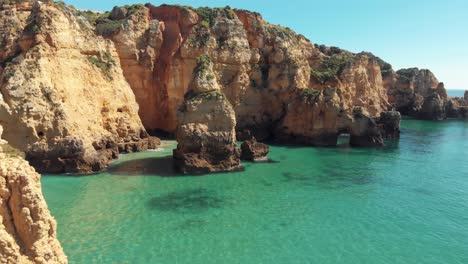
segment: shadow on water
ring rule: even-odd
[[[198,188],[194,189],[189,189],[181,191],[174,192],[160,196],[158,196],[151,198],[148,204],[150,208],[155,210],[167,212],[184,213],[194,213],[203,212],[210,209],[215,209],[222,208],[224,204],[224,200],[220,197],[214,192],[203,188]]]
[[[169,157],[147,158],[143,159],[126,161],[112,166],[108,169],[108,173],[112,175],[127,176],[156,176],[167,177],[184,176],[184,175],[176,172],[173,165],[173,159],[170,155]]]
[[[206,220],[198,219],[188,219],[177,225],[174,229],[179,230],[190,230],[199,228],[203,226],[207,225],[208,222]]]

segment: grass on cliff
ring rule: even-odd
[[[90,63],[102,70],[102,71],[108,79],[112,80],[113,78],[111,72],[112,66],[113,68],[116,64],[115,60],[114,60],[108,52],[104,52],[100,54],[98,55],[100,56],[88,56],[87,58]]]
[[[185,97],[187,101],[209,100],[214,100],[227,99],[223,92],[218,90],[214,90],[216,91],[213,91],[202,93],[197,94],[190,92],[187,93]]]
[[[301,90],[303,97],[307,99],[309,101],[316,101],[320,95],[321,93],[320,91],[312,88],[306,88]]]
[[[329,81],[333,81],[337,79],[339,74],[343,71],[346,66],[353,62],[354,59],[352,55],[347,53],[341,53],[339,54],[335,54],[327,58],[322,60],[320,65],[318,69],[313,69],[311,72],[312,77],[316,80],[322,85]]]

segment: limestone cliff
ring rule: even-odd
[[[403,114],[412,116],[423,119],[430,119],[441,120],[446,118],[445,106],[447,102],[447,93],[442,82],[441,84],[432,72],[425,69],[411,68],[409,69],[402,69],[393,74],[392,81],[389,81],[388,90],[390,103],[399,111]]]
[[[0,122],[4,128],[4,137],[13,146],[25,152],[27,158],[36,169],[42,172],[63,173],[63,172],[86,173],[103,170],[119,152],[139,150],[156,147],[158,141],[149,137],[138,116],[138,107],[135,97],[120,68],[120,60],[113,43],[94,34],[91,25],[73,9],[62,4],[46,3],[34,1],[15,5],[2,5],[0,19],[0,33],[3,48],[0,52]]]
[[[67,263],[67,258],[64,254],[56,235],[56,222],[49,212],[41,191],[40,176],[27,162],[20,157],[21,153],[6,144],[6,142],[0,142],[0,263]]]
[[[177,148],[174,152],[174,161],[177,169],[184,173],[203,173],[227,171],[231,171],[240,169],[240,153],[236,145],[235,128],[236,124],[235,113],[230,103],[225,96],[221,92],[213,73],[212,64],[209,56],[205,55],[198,59],[198,65],[194,72],[193,80],[190,85],[192,89],[186,96],[183,104],[178,112],[178,123],[176,137],[178,144]]]
[[[184,103],[184,95],[191,89],[190,84],[196,58],[203,54],[207,54],[213,59],[215,75],[223,92],[232,104],[236,114],[238,135],[242,138],[249,138],[253,135],[261,140],[273,136],[278,124],[285,122],[286,106],[295,100],[295,90],[313,89],[322,92],[330,86],[336,89],[336,95],[339,100],[340,109],[350,115],[355,106],[363,107],[373,117],[378,117],[381,112],[388,109],[387,92],[383,83],[380,65],[374,57],[364,53],[355,54],[336,48],[315,45],[303,36],[295,33],[290,29],[268,23],[257,13],[227,8],[196,8],[164,5],[157,7],[149,5],[137,6],[116,9],[96,21],[96,31],[113,40],[117,48],[124,73],[133,90],[140,105],[140,114],[146,129],[175,132],[177,120],[176,111]]]

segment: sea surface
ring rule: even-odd
[[[451,89],[447,90],[447,92],[448,96],[453,97],[464,97],[464,94],[465,90],[460,89],[458,90]]]
[[[272,146],[270,156],[276,163],[260,164],[245,163],[246,170],[242,172],[193,177],[180,177],[173,172],[170,155],[175,142],[165,142],[162,150],[122,156],[108,172],[86,177],[42,176],[43,191],[51,211],[58,222],[58,236],[71,263],[245,264],[342,263],[397,264],[468,264],[468,122],[450,120],[442,122],[403,120],[402,125],[402,139],[398,142],[388,142],[384,149],[361,149],[348,147],[343,137],[339,147],[331,148]]]

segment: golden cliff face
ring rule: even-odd
[[[388,108],[387,92],[384,86],[380,66],[374,58],[365,54],[353,54],[339,49],[315,45],[305,38],[288,29],[265,22],[259,14],[241,10],[179,7],[180,6],[156,6],[147,5],[139,7],[131,12],[117,12],[116,8],[112,13],[124,14],[119,17],[109,17],[122,24],[110,34],[106,34],[115,44],[121,60],[122,68],[140,106],[140,115],[146,128],[153,130],[158,129],[173,133],[176,128],[177,120],[176,111],[183,103],[185,94],[191,89],[189,85],[191,80],[196,58],[203,54],[209,55],[213,59],[215,75],[223,92],[232,104],[236,113],[239,135],[255,135],[261,139],[271,136],[276,124],[282,120],[286,113],[284,109],[294,98],[288,91],[295,89],[301,90],[308,88],[321,91],[330,86],[337,90],[337,95],[340,100],[340,109],[350,114],[354,106],[364,107],[371,116],[377,116]],[[98,23],[98,28],[106,25]]]
[[[155,147],[156,142],[149,138],[138,116],[138,107],[135,97],[120,68],[120,60],[113,43],[95,35],[87,21],[75,15],[74,10],[55,4],[38,2],[21,12],[14,8],[0,12],[9,14],[8,18],[19,21],[13,30],[7,19],[0,19],[7,41],[7,52],[0,55],[0,92],[0,122],[4,128],[4,137],[13,146],[27,153],[26,157],[37,170],[58,173],[64,172],[85,173],[102,170],[121,151],[128,151]]]
[[[176,137],[178,144],[177,148],[174,152],[174,162],[178,170],[184,173],[203,173],[238,170],[240,167],[240,153],[236,145],[236,138],[235,134],[236,120],[234,111],[230,103],[222,92],[214,76],[213,69],[213,65],[209,56],[203,55],[197,59],[197,67],[194,72],[193,79],[190,86],[191,90],[185,97],[184,103],[177,113],[178,124],[177,128]]]
[[[5,141],[1,141],[1,131],[0,133],[0,263],[67,263],[67,258],[64,254],[57,237],[56,230],[56,222],[49,212],[41,191],[40,176],[27,162],[20,157],[21,153],[8,146]]]

